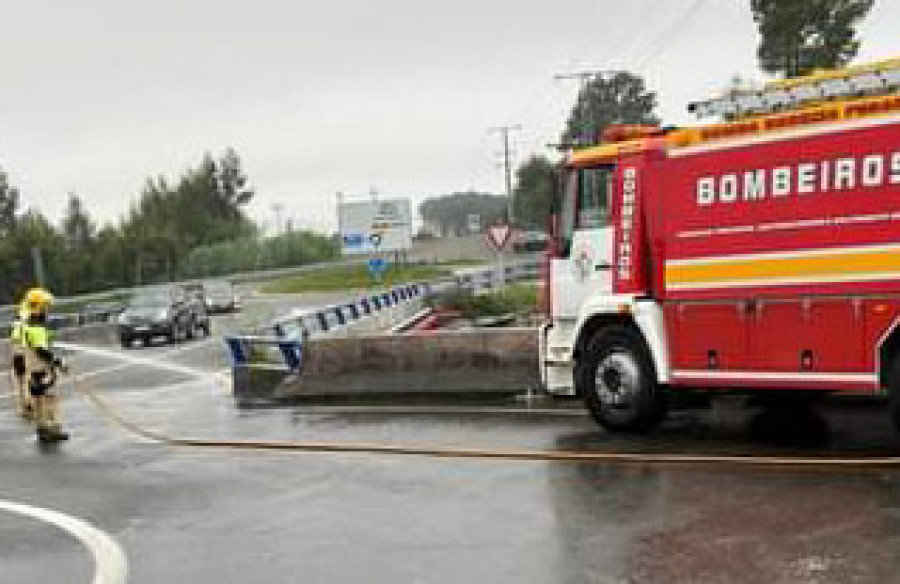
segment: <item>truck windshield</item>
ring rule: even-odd
[[[610,165],[596,168],[579,169],[577,173],[578,179],[578,198],[577,229],[588,229],[601,227],[607,224],[608,214],[609,191],[613,169]]]
[[[598,228],[607,224],[609,215],[609,195],[614,166],[607,165],[593,168],[574,169],[569,172],[566,182],[560,227],[561,250],[564,257],[568,257],[574,231]]]

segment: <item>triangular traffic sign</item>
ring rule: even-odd
[[[510,239],[512,231],[511,227],[507,224],[489,226],[486,232],[486,238],[489,244],[498,252],[502,251],[506,246]]]

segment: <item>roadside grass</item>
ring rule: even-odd
[[[89,300],[65,301],[58,303],[53,309],[54,312],[62,314],[69,314],[82,312],[93,305],[116,304],[121,304],[127,302],[133,294],[129,292],[123,292],[121,293],[113,293]]]
[[[412,265],[404,266],[392,265],[379,281],[372,279],[365,265],[355,266],[337,266],[319,269],[296,275],[271,281],[260,288],[261,292],[271,294],[291,294],[311,292],[324,292],[346,290],[379,289],[402,283],[429,280],[451,275],[451,266],[437,265]]]
[[[440,299],[435,303],[446,308],[459,311],[464,318],[470,319],[501,316],[511,314],[522,316],[531,314],[536,311],[538,303],[538,286],[536,282],[523,282],[514,284],[508,284],[502,289],[494,290],[488,293],[476,295],[466,291],[462,291],[448,295]]]

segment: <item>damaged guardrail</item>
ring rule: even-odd
[[[495,268],[477,268],[462,270],[449,277],[430,282],[407,284],[374,294],[364,295],[351,302],[331,305],[276,320],[253,334],[226,337],[234,375],[234,393],[238,398],[283,397],[309,393],[312,386],[331,376],[330,386],[340,386],[342,392],[359,393],[365,387],[380,392],[386,387],[405,389],[428,386],[428,381],[456,379],[461,391],[514,390],[520,391],[537,381],[537,334],[530,330],[482,332],[475,343],[473,333],[430,334],[428,339],[409,337],[405,340],[381,340],[402,337],[386,332],[399,322],[407,322],[418,313],[428,297],[463,290],[478,292],[495,288],[505,282],[533,279],[539,274],[540,266],[535,260],[508,265],[502,272]],[[388,346],[406,356],[418,354],[424,346],[430,349],[413,359],[393,362],[387,353],[373,361],[371,348]],[[474,375],[460,371],[459,366],[478,371]],[[389,312],[393,318],[381,322],[377,318]],[[381,382],[366,376],[380,371]],[[381,328],[363,325],[382,322]],[[356,329],[368,334],[349,334]]]
[[[311,336],[329,333],[337,333],[354,325],[405,305],[421,305],[430,292],[430,285],[425,282],[394,287],[386,291],[361,297],[352,302],[331,305],[277,320],[255,334],[228,336],[226,340],[234,369],[259,364],[269,367],[279,364],[277,359],[272,359],[272,355],[280,356],[283,371],[296,372],[302,368],[302,346]]]

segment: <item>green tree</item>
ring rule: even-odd
[[[78,195],[70,194],[61,223],[56,227],[35,209],[20,213],[20,193],[9,181],[7,174],[0,168],[0,275],[0,303],[10,303],[37,280],[31,255],[34,247],[40,248],[49,285],[60,296],[186,277],[220,275],[269,267],[293,266],[337,257],[339,247],[328,237],[304,231],[286,233],[278,238],[260,240],[256,227],[247,215],[246,208],[254,194],[239,157],[231,148],[217,158],[207,154],[174,181],[160,177],[147,179],[133,205],[119,222],[98,227]]]
[[[76,194],[70,193],[66,210],[62,224],[62,232],[70,249],[81,250],[87,249],[90,245],[93,239],[96,228],[81,200]]]
[[[38,248],[41,254],[48,286],[60,295],[69,293],[65,280],[65,274],[71,258],[65,251],[64,241],[52,223],[36,210],[30,209],[19,217],[12,240],[12,270],[8,277],[13,283],[13,295],[18,296],[26,288],[35,284],[39,278],[32,260],[32,248]]]
[[[544,156],[532,156],[517,169],[516,176],[516,186],[514,190],[514,216],[519,225],[534,228],[543,228],[547,226],[548,218],[553,211],[556,198],[558,169],[556,165]]]
[[[658,124],[659,120],[654,113],[657,106],[656,94],[646,88],[644,80],[640,77],[626,71],[620,71],[609,75],[597,75],[584,84],[570,113],[561,139],[564,144],[588,144],[596,142],[601,132],[610,124]]]
[[[129,280],[129,271],[130,267],[127,262],[129,255],[126,242],[119,228],[108,224],[100,228],[96,235],[94,249],[92,256],[94,269],[93,279],[90,283],[92,290],[107,289],[125,285]]]
[[[768,73],[791,77],[807,74],[816,69],[834,68],[846,65],[856,56],[861,43],[856,37],[856,26],[869,12],[875,0],[751,0],[751,9],[760,37],[757,55],[761,69]]]
[[[242,168],[241,160],[232,148],[228,148],[220,159],[214,171],[217,182],[217,190],[225,205],[232,210],[243,207],[250,203],[254,195],[254,191],[248,185],[248,180]]]
[[[20,197],[19,190],[10,184],[8,179],[8,175],[0,167],[0,236],[8,236],[15,228],[20,201]]]
[[[126,270],[133,282],[147,283],[171,279],[182,271],[182,266],[193,249],[232,240],[255,236],[256,230],[244,209],[253,196],[237,154],[229,148],[218,162],[209,154],[205,155],[198,166],[187,170],[176,183],[171,184],[162,177],[147,180],[136,203],[121,227],[126,245]]]

